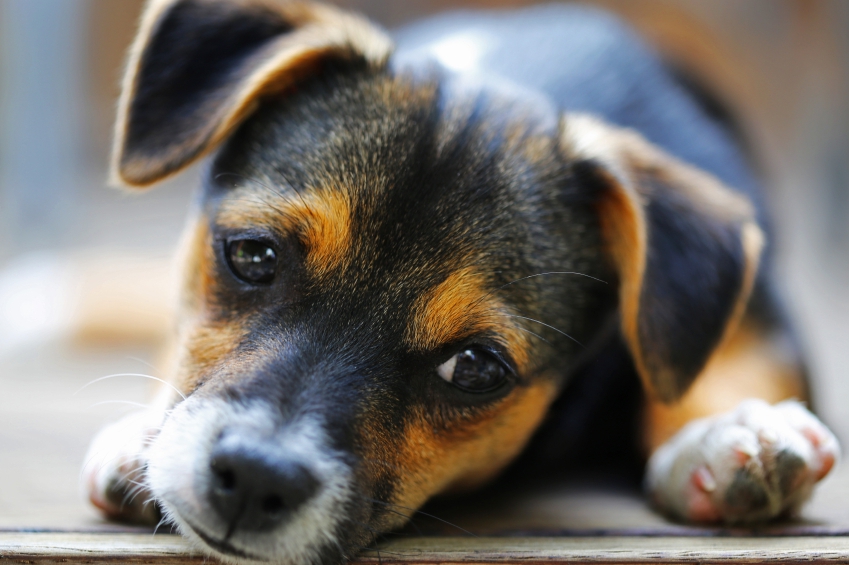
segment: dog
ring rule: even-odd
[[[676,520],[710,523],[749,523],[794,513],[840,457],[836,438],[802,403],[808,396],[803,358],[773,282],[769,228],[758,182],[730,125],[714,115],[620,21],[590,8],[552,5],[508,13],[459,13],[412,24],[392,37],[365,19],[328,5],[261,0],[152,0],[146,7],[129,59],[118,111],[112,169],[116,183],[145,188],[204,159],[204,176],[181,249],[182,288],[168,379],[152,407],[106,428],[93,442],[85,475],[91,501],[110,517],[145,521],[164,517],[211,554],[229,562],[342,563],[383,533],[401,526],[433,495],[469,490],[491,481],[532,442],[576,460],[567,447],[579,439],[606,446],[601,435],[551,432],[564,417],[593,413],[630,438],[638,421],[643,431],[646,491],[655,508]]]

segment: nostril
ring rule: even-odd
[[[272,442],[258,440],[247,435],[230,433],[221,438],[211,455],[208,470],[207,496],[211,507],[224,522],[243,531],[269,531],[297,512],[306,502],[318,494],[322,484],[309,466],[289,454],[284,447]]]
[[[237,485],[237,479],[236,474],[231,468],[222,466],[213,460],[211,467],[214,479],[214,489],[222,494],[231,494],[235,492]]]
[[[281,513],[285,509],[285,504],[283,500],[280,496],[272,494],[264,497],[261,504],[261,508],[263,512],[271,516],[275,516]]]

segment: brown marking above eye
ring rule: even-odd
[[[485,278],[478,272],[469,268],[463,268],[452,273],[442,282],[420,297],[412,309],[412,316],[405,338],[406,344],[412,349],[418,351],[432,351],[446,344],[456,342],[473,335],[487,333],[506,349],[521,371],[526,368],[529,360],[529,346],[527,336],[517,325],[516,320],[508,314],[508,309],[487,287]]]
[[[220,226],[233,229],[245,229],[249,227],[263,227],[279,233],[295,233],[306,249],[306,266],[313,276],[321,278],[344,265],[351,245],[351,203],[349,195],[344,190],[330,189],[318,189],[304,190],[299,193],[282,197],[257,194],[256,189],[243,187],[234,190],[233,197],[223,204],[216,219]]]
[[[301,219],[299,223],[302,240],[308,250],[307,259],[308,268],[317,276],[321,277],[340,267],[347,255],[351,244],[351,203],[347,194],[339,190],[326,190],[319,193],[308,193],[296,213]]]

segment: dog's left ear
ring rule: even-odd
[[[590,183],[597,191],[600,225],[609,258],[618,275],[621,329],[647,392],[667,403],[679,398],[705,366],[714,350],[742,317],[755,279],[764,240],[752,203],[746,197],[729,189],[713,176],[673,158],[634,131],[613,127],[587,115],[566,115],[561,124],[561,145],[579,181]]]
[[[319,73],[327,59],[376,66],[384,65],[392,49],[391,41],[383,32],[364,19],[329,6],[298,1],[248,0],[151,0],[145,9],[136,39],[131,49],[120,97],[113,152],[112,178],[114,182],[132,186],[146,186],[177,172],[216,147],[252,112],[263,97],[285,92],[306,77]]]

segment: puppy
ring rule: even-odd
[[[771,284],[770,239],[756,181],[727,125],[715,120],[630,32],[609,16],[585,8],[552,6],[511,13],[451,15],[417,24],[391,38],[367,21],[329,6],[256,0],[154,0],[148,5],[131,51],[118,113],[113,166],[115,181],[138,188],[153,184],[209,156],[182,249],[183,288],[169,380],[152,408],[104,430],[92,446],[86,477],[92,502],[113,518],[154,519],[155,502],[180,531],[214,555],[231,562],[341,563],[382,533],[400,526],[432,495],[484,485],[515,459],[544,420],[555,423],[583,389],[601,392],[577,403],[630,434],[634,422],[594,401],[640,382],[643,391],[623,396],[641,411],[647,452],[646,490],[657,509],[680,520],[729,523],[764,520],[795,511],[839,457],[835,437],[795,399],[807,398],[802,359]]]

